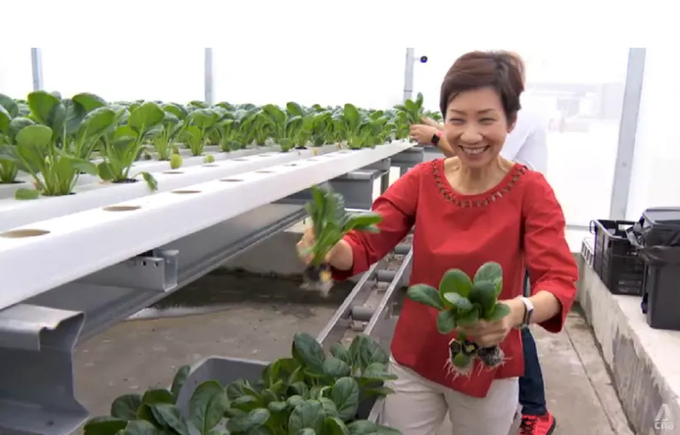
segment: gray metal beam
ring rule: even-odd
[[[44,85],[43,80],[42,55],[40,48],[31,48],[32,79],[33,89],[34,91],[43,89]]]
[[[126,262],[113,266],[108,273],[99,272],[76,282],[67,284],[49,291],[29,300],[28,303],[55,308],[84,312],[87,318],[80,338],[85,339],[102,331],[166,297],[175,291],[193,282],[218,267],[230,258],[303,219],[307,214],[301,205],[270,204],[253,210],[158,248],[152,258],[168,252],[172,254],[168,259],[172,264],[165,266],[176,273],[173,286],[173,277],[167,278],[167,273],[160,270],[154,274],[155,265],[148,261],[146,267],[139,265],[121,273],[127,266]],[[107,282],[102,278],[114,276],[114,269],[124,276]],[[149,280],[156,277],[155,283]]]
[[[213,52],[213,48],[205,48],[204,59],[204,98],[206,103],[211,105],[214,104],[214,75]]]
[[[625,220],[628,206],[633,163],[635,151],[638,118],[644,75],[646,48],[631,48],[629,50],[626,79],[622,111],[620,121],[618,147],[610,207],[610,219],[617,220]]]
[[[72,433],[87,417],[88,411],[74,398],[72,352],[84,322],[84,313],[25,304],[20,304],[0,311],[0,392],[0,435],[39,435]]]

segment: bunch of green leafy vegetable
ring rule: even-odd
[[[503,282],[501,265],[495,262],[487,262],[478,269],[473,280],[464,272],[458,269],[448,270],[441,279],[438,289],[425,284],[419,284],[408,287],[407,296],[414,301],[440,310],[437,316],[438,331],[442,334],[450,334],[459,326],[469,326],[480,320],[495,322],[510,314],[510,309],[506,304],[497,302],[502,289]],[[449,359],[446,366],[456,374],[469,374],[473,368],[475,359],[479,358],[486,367],[493,368],[503,363],[504,356],[502,349],[497,345],[483,349],[459,331],[449,344]]]
[[[239,379],[225,386],[215,380],[204,381],[194,391],[189,401],[187,414],[180,411],[177,400],[189,374],[189,366],[182,367],[175,377],[170,390],[152,388],[143,395],[128,394],[114,400],[109,416],[96,417],[88,421],[84,428],[85,435],[220,435],[228,434],[259,435],[399,435],[399,431],[359,418],[360,406],[371,406],[374,400],[392,392],[382,384],[397,377],[387,372],[388,355],[371,339],[364,335],[358,335],[347,349],[338,342],[331,347],[330,355],[326,355],[320,344],[308,334],[298,332],[293,339],[292,358],[282,358],[266,366],[259,380]]]
[[[326,256],[335,245],[348,233],[353,230],[375,233],[380,232],[377,226],[382,220],[382,215],[373,212],[351,213],[346,210],[344,198],[340,193],[335,193],[328,182],[318,186],[312,186],[312,200],[306,204],[306,210],[312,220],[315,242],[311,249],[313,257],[310,265],[317,266],[322,264]]]

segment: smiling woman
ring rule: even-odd
[[[359,274],[384,257],[415,227],[409,297],[404,303],[391,344],[391,371],[399,377],[388,385],[396,392],[385,401],[385,423],[407,435],[434,435],[448,412],[455,435],[507,435],[518,404],[518,377],[523,374],[523,346],[519,329],[538,322],[548,331],[559,332],[576,295],[577,267],[564,237],[565,219],[552,189],[542,174],[499,155],[508,133],[514,128],[523,88],[523,70],[513,54],[505,52],[471,52],[456,60],[442,82],[440,108],[445,118],[443,141],[450,144],[452,157],[419,164],[396,181],[372,206],[373,211],[383,216],[376,235],[352,231],[332,249],[328,260],[336,281]],[[531,297],[522,296],[526,269],[532,285]],[[493,264],[494,274],[478,272],[488,265]],[[466,359],[453,356],[459,350],[467,352]]]

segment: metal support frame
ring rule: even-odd
[[[41,48],[31,48],[32,81],[33,89],[35,91],[43,89],[44,84],[43,80],[42,55]]]
[[[415,53],[415,48],[406,48],[405,65],[405,72],[404,81],[403,100],[405,101],[412,98],[412,96],[414,85],[414,75]]]
[[[210,105],[214,104],[214,75],[213,52],[213,48],[205,48],[204,59],[204,97],[205,103],[210,104]]]
[[[389,174],[389,158],[381,165],[385,167],[376,167],[374,165],[354,171],[337,178],[328,181],[333,190],[343,195],[345,202],[346,208],[363,209],[370,209],[373,201],[373,188],[375,180]],[[311,189],[306,189],[281,200],[277,203],[290,204],[304,204],[312,199],[312,194]]]
[[[621,117],[619,127],[619,134],[618,147],[610,207],[610,219],[623,221],[626,217],[630,193],[630,185],[632,176],[633,162],[635,151],[639,109],[640,105],[644,75],[646,48],[630,48],[628,56],[627,71]]]
[[[73,384],[73,369],[72,352],[84,322],[84,313],[24,304],[0,311],[0,397],[0,435],[26,435],[65,434],[72,433],[88,416],[87,410],[75,399]]]

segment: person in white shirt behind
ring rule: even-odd
[[[522,332],[525,366],[525,374],[519,381],[519,401],[522,407],[521,435],[551,435],[555,429],[557,423],[554,417],[547,409],[544,384],[535,342],[530,330],[526,327]],[[509,133],[500,154],[507,159],[525,165],[530,169],[546,174],[548,165],[548,155],[547,144],[548,122],[535,113],[523,109],[518,112],[517,120]],[[447,142],[442,133],[444,126],[429,118],[423,118],[423,124],[411,125],[410,137],[422,144],[436,145],[447,157],[454,157],[457,153]],[[525,71],[523,60],[518,55],[513,53],[522,72]],[[525,289],[525,293],[531,292],[527,274]],[[484,128],[482,123],[478,128]]]

